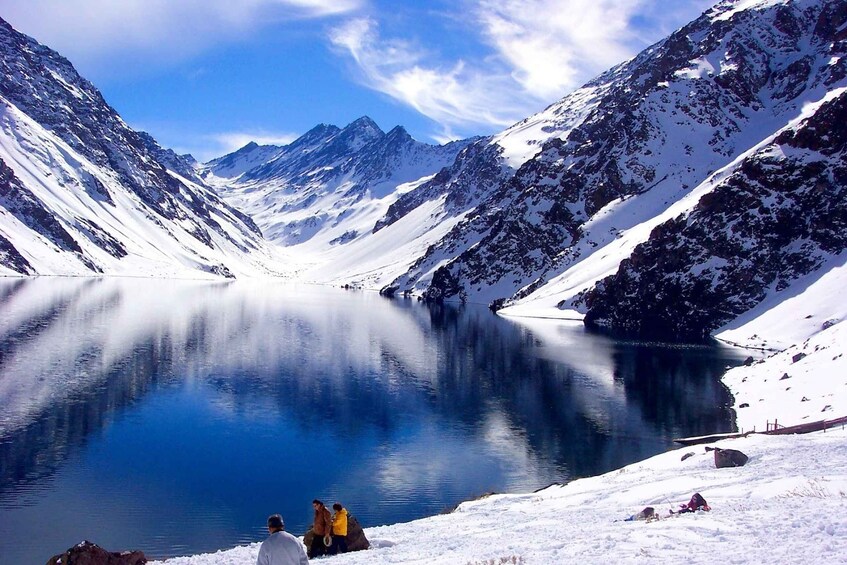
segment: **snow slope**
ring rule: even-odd
[[[215,278],[241,276],[285,276],[293,270],[286,255],[267,243],[251,219],[223,202],[195,173],[188,161],[159,146],[149,135],[131,129],[107,103],[97,89],[77,73],[72,64],[57,53],[18,32],[0,18],[0,236],[0,275],[102,275]]]
[[[398,292],[409,291],[432,299],[504,304],[527,297],[557,277],[569,278],[568,292],[591,287],[599,279],[612,273],[638,242],[649,237],[651,228],[683,211],[676,204],[683,200],[693,207],[693,192],[701,191],[714,175],[807,114],[807,104],[817,105],[845,85],[844,3],[809,0],[764,0],[742,3],[726,0],[649,49],[605,73],[555,104],[492,138],[478,142],[459,155],[457,162],[431,181],[399,198],[380,225],[389,224],[414,207],[447,195],[447,202],[468,202],[461,222],[389,286]]]
[[[3,220],[0,235],[12,242],[38,274],[88,275],[106,273],[113,275],[196,278],[215,278],[221,275],[285,275],[287,268],[282,261],[283,253],[266,244],[258,234],[245,230],[226,208],[211,210],[210,217],[219,225],[219,231],[206,231],[208,240],[198,239],[198,226],[185,211],[173,210],[171,220],[159,216],[138,197],[124,188],[119,180],[4,100],[0,99],[0,160],[7,164],[24,188],[56,218],[79,246],[78,253],[57,253],[57,245],[6,209],[0,211]],[[202,194],[207,189],[172,173],[186,189]],[[101,186],[108,199],[93,191],[81,189],[87,185]],[[0,265],[0,273],[7,275],[20,274]]]

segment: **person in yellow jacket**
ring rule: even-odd
[[[332,544],[329,549],[330,554],[334,554],[347,552],[347,548],[346,539],[348,527],[348,512],[340,503],[336,502],[332,507],[335,512],[332,517]]]

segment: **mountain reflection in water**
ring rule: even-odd
[[[427,306],[410,300],[388,300],[371,293],[253,281],[225,282],[41,278],[0,280],[0,554],[11,563],[40,562],[85,538],[113,549],[139,548],[154,557],[211,551],[262,539],[265,516],[283,512],[288,530],[300,535],[309,526],[312,497],[343,501],[365,526],[409,520],[443,511],[462,500],[489,491],[524,491],[615,468],[669,448],[673,437],[731,430],[728,394],[717,380],[728,365],[738,363],[739,353],[716,347],[661,347],[624,343],[585,332],[580,324],[541,320],[516,322],[497,317],[482,306]]]

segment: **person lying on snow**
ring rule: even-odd
[[[641,521],[639,520],[650,521],[659,519],[658,515],[655,511],[653,507],[646,507],[638,513],[630,516],[624,520],[627,521]]]
[[[699,510],[710,511],[711,509],[704,498],[699,493],[695,493],[687,504],[680,505],[680,509],[677,511],[670,510],[671,514],[678,514],[691,512],[695,512]]]
[[[670,515],[683,514],[681,513],[695,512],[699,510],[710,511],[710,507],[700,493],[695,493],[687,504],[681,504],[679,510],[675,511],[673,509],[669,509]],[[660,519],[660,517],[653,507],[647,506],[638,513],[628,517],[623,521],[651,521]]]

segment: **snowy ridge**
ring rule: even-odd
[[[474,139],[435,146],[417,142],[399,125],[386,134],[369,118],[363,117],[341,129],[321,124],[287,146],[278,147],[249,144],[236,152],[201,166],[200,173],[230,205],[249,213],[256,220],[266,238],[286,247],[288,252],[301,257],[304,268],[300,275],[303,280],[343,284],[351,283],[377,289],[406,270],[414,259],[446,232],[455,222],[440,212],[441,205],[423,207],[407,218],[401,227],[371,236],[375,226],[394,202],[427,181],[437,172],[455,160],[457,154]]]
[[[692,210],[657,226],[646,243],[639,246],[614,275],[603,280],[584,297],[588,308],[585,322],[667,337],[703,337],[762,302],[767,296],[783,293],[796,279],[833,267],[832,260],[847,247],[845,229],[847,187],[839,180],[847,173],[844,164],[847,136],[842,124],[847,117],[847,90],[836,89],[820,104],[806,106],[809,113],[797,125],[784,129],[771,142],[737,164],[731,174],[700,198]]]
[[[252,220],[219,199],[200,179],[186,160],[161,147],[148,135],[130,129],[89,82],[79,76],[69,62],[51,50],[22,35],[0,20],[0,50],[3,54],[0,93],[0,271],[4,275],[36,274],[69,275],[107,274],[136,276],[231,277],[238,275],[284,275],[289,269],[278,259],[283,255],[266,243]]]
[[[476,175],[461,183],[461,170],[504,171],[484,176],[495,184],[478,191],[481,196],[460,225],[434,247],[409,272],[389,285],[398,292],[412,291],[436,299],[488,302],[523,298],[596,252],[605,256],[621,235],[659,216],[718,171],[800,116],[806,103],[823,100],[829,91],[844,85],[843,41],[838,40],[844,13],[843,3],[791,2],[759,2],[737,11],[733,2],[725,2],[635,58],[615,68],[553,106],[489,141],[491,151],[477,150],[471,165],[466,154],[460,155],[452,177],[435,177],[454,200],[488,182]],[[421,190],[430,190],[424,201],[441,195],[430,184],[404,196],[409,201]]]

